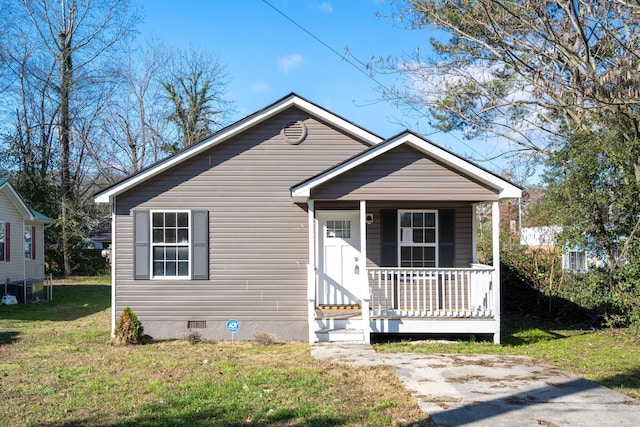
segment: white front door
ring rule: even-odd
[[[318,276],[317,299],[319,305],[360,305],[358,289],[361,275],[367,272],[359,272],[360,242],[359,211],[334,211],[326,212],[318,211],[318,241],[319,245],[318,256],[319,272]]]

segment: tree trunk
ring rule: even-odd
[[[60,58],[60,119],[59,128],[60,146],[61,190],[61,215],[62,237],[62,246],[64,269],[64,276],[67,277],[72,274],[70,255],[71,250],[70,243],[71,230],[69,217],[72,205],[72,195],[70,173],[70,126],[69,99],[71,82],[72,66],[70,48],[70,36],[62,30],[59,35],[61,51]]]

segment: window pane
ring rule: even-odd
[[[176,243],[176,230],[174,229],[166,229],[165,234],[165,238],[164,243]]]
[[[436,248],[434,247],[425,247],[424,250],[424,259],[429,261],[429,262],[433,263],[433,266],[435,266]]]
[[[423,213],[413,213],[413,227],[423,227],[424,222],[423,221]]]
[[[176,214],[175,212],[171,212],[169,213],[165,213],[165,227],[175,227],[176,225]]]
[[[188,243],[189,239],[188,238],[188,229],[178,229],[177,233],[178,239],[178,243]]]
[[[177,248],[175,247],[166,247],[166,260],[176,260],[177,258]]]
[[[188,260],[188,255],[189,251],[187,247],[179,247],[178,250],[178,260]]]
[[[436,242],[436,238],[435,229],[428,229],[424,230],[425,235],[424,236],[424,242],[427,243],[434,243]]]
[[[413,265],[417,267],[422,267],[423,255],[423,248],[421,247],[413,247],[412,250],[412,255],[411,253]]]
[[[177,214],[177,223],[178,227],[182,227],[184,228],[188,227],[188,213],[184,212],[182,212]]]
[[[428,227],[435,227],[435,213],[425,213],[425,226]]]
[[[163,229],[154,229],[153,232],[153,243],[163,243],[164,241],[164,234]]]
[[[411,227],[411,215],[412,214],[404,212],[406,213],[402,213],[401,218],[401,227]]]
[[[176,262],[167,262],[166,265],[166,276],[176,276]]]
[[[424,230],[422,229],[414,229],[413,232],[413,242],[416,243],[424,243]]]
[[[153,260],[156,261],[161,261],[165,259],[164,254],[164,248],[162,247],[154,247],[153,250]]]
[[[164,225],[164,217],[163,213],[153,213],[153,227],[163,227]]]
[[[159,261],[155,261],[157,262],[153,262],[153,275],[156,276],[163,276],[164,274],[164,263]]]
[[[187,276],[188,274],[188,262],[178,262],[178,275],[181,276]]]

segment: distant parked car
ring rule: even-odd
[[[14,305],[18,304],[18,302],[15,296],[11,295],[4,295],[1,300],[0,305],[4,306],[5,305]]]

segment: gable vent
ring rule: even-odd
[[[281,131],[281,134],[285,141],[293,145],[300,144],[306,138],[307,134],[307,128],[305,124],[301,121],[291,121],[286,123]]]

